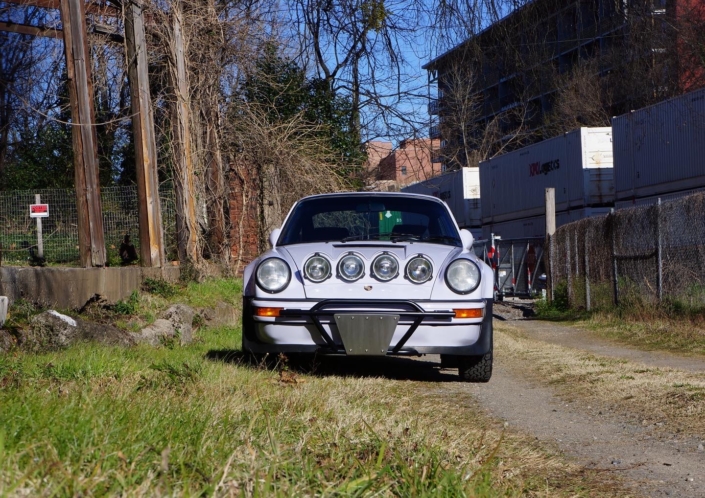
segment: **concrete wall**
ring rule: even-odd
[[[11,305],[15,300],[23,299],[42,306],[64,309],[80,309],[90,300],[99,295],[110,304],[125,299],[135,290],[139,289],[143,280],[147,278],[160,279],[172,282],[178,281],[180,274],[180,267],[146,268],[132,266],[117,268],[64,268],[0,267],[0,295],[7,296]]]

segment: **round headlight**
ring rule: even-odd
[[[406,267],[406,275],[408,279],[417,284],[423,283],[432,278],[433,267],[430,261],[425,256],[417,256],[410,260]]]
[[[354,254],[348,254],[340,260],[337,267],[339,276],[343,279],[350,282],[357,280],[364,275],[364,264],[361,258]]]
[[[454,292],[461,294],[467,294],[473,291],[479,286],[481,278],[481,272],[478,266],[472,261],[465,259],[459,259],[450,264],[446,270],[445,277],[447,284]]]
[[[399,267],[397,260],[392,255],[384,253],[375,258],[372,264],[372,272],[376,278],[382,281],[387,281],[391,280],[397,276]]]
[[[269,258],[260,263],[256,272],[256,280],[258,285],[264,290],[271,293],[276,293],[285,289],[289,283],[291,276],[291,272],[288,264],[280,258]]]
[[[322,282],[331,276],[331,265],[327,258],[326,258],[317,254],[307,260],[304,267],[305,275],[308,279],[316,283]]]

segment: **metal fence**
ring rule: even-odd
[[[597,308],[628,303],[632,300],[648,303],[659,303],[665,300],[691,306],[705,306],[705,194],[701,193],[649,206],[618,210],[610,215],[586,219],[560,227],[551,239],[549,264],[554,294],[559,289],[565,289],[569,304],[573,307]]]
[[[545,272],[543,266],[544,238],[510,239],[504,240],[497,238],[493,240],[479,240],[474,243],[474,249],[476,254],[494,269],[496,298],[501,299],[506,295],[528,297],[533,296],[545,288]]]
[[[44,256],[46,263],[72,265],[79,263],[76,197],[74,189],[43,189],[34,191],[10,191],[0,192],[0,264],[22,265],[31,263],[31,253],[36,252],[37,238],[36,220],[29,217],[29,206],[35,203],[35,195],[40,194],[42,204],[49,204],[49,217],[42,220]],[[139,232],[137,193],[136,186],[108,187],[101,189],[101,197],[107,256],[110,265],[118,265],[121,261],[118,253],[120,245],[125,235],[130,235],[139,255]],[[175,259],[176,249],[175,203],[173,189],[161,188],[159,193],[164,227],[167,258]]]

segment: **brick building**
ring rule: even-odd
[[[441,169],[437,152],[440,145],[440,140],[433,140],[426,138],[420,139],[409,139],[402,141],[396,149],[392,150],[392,144],[388,142],[372,142],[368,144],[368,168],[370,179],[367,185],[378,190],[398,190],[409,184],[428,179],[441,173]],[[383,156],[379,151],[386,152]]]

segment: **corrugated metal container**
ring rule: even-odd
[[[647,197],[635,198],[630,198],[626,200],[617,201],[614,208],[619,209],[651,205],[657,203],[660,198],[662,202],[674,200],[683,197],[705,191],[705,187],[700,187],[702,188],[691,189],[683,191],[664,193],[657,195]]]
[[[402,192],[430,195],[437,197],[445,201],[451,209],[458,224],[462,228],[481,228],[480,185],[478,168],[465,167],[428,180],[410,185],[401,189]]]
[[[636,201],[637,199],[705,187],[705,88],[636,111],[613,118],[616,201]]]
[[[480,181],[482,196],[482,217],[483,225],[517,220],[545,214],[545,188],[555,188],[557,213],[581,208],[613,206],[614,200],[614,190],[612,160],[612,135],[610,127],[595,128],[580,128],[565,134],[491,159],[480,163]]]
[[[482,229],[482,239],[489,239],[492,234],[499,236],[504,240],[514,239],[541,238],[545,237],[545,215],[541,215],[501,222],[488,224],[484,225]],[[556,227],[586,218],[596,216],[603,216],[609,213],[611,208],[582,208],[569,211],[558,212],[556,215]]]

